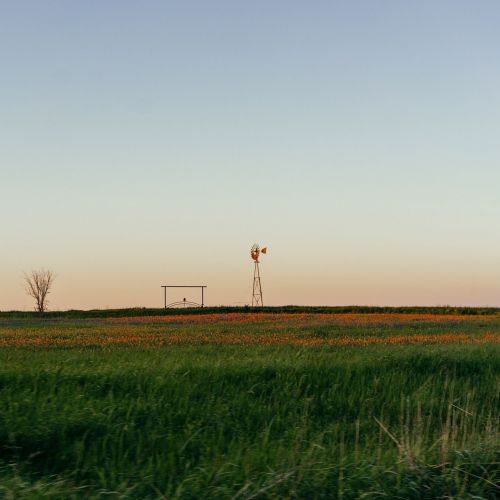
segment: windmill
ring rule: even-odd
[[[261,249],[258,244],[254,244],[251,248],[250,254],[252,259],[254,262],[253,292],[252,299],[252,306],[263,306],[263,302],[261,280],[260,276],[259,263],[259,254],[267,254],[267,248],[265,247]]]

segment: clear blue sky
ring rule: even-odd
[[[252,267],[248,252],[254,241],[269,246],[269,254],[261,260],[265,302],[272,304],[460,304],[500,306],[499,151],[500,99],[500,3],[496,1],[197,1],[4,1],[0,7],[0,202],[1,214],[0,309],[33,307],[21,288],[23,271],[46,266],[57,273],[51,308],[161,305],[160,283],[206,283],[209,304],[245,303],[250,299]]]

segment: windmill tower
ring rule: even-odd
[[[265,254],[267,253],[267,248],[265,247],[261,249],[258,244],[254,244],[251,249],[250,253],[251,257],[254,262],[253,292],[252,299],[252,307],[257,306],[263,306],[263,301],[261,281],[260,275],[259,264],[259,257],[260,253]]]

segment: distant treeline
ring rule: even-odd
[[[147,316],[182,315],[249,313],[276,313],[295,314],[312,313],[335,314],[355,313],[362,314],[385,313],[437,314],[448,315],[493,315],[500,314],[500,308],[488,307],[458,307],[446,306],[418,307],[414,306],[396,307],[356,306],[291,306],[261,307],[252,307],[248,306],[238,307],[221,306],[217,307],[191,308],[135,308],[113,309],[77,310],[57,311],[47,311],[42,314],[34,311],[0,311],[0,318],[26,318],[42,316],[48,318],[93,318]]]

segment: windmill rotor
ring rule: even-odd
[[[251,248],[250,253],[251,259],[257,262],[260,254],[260,248],[258,244],[254,244]]]

